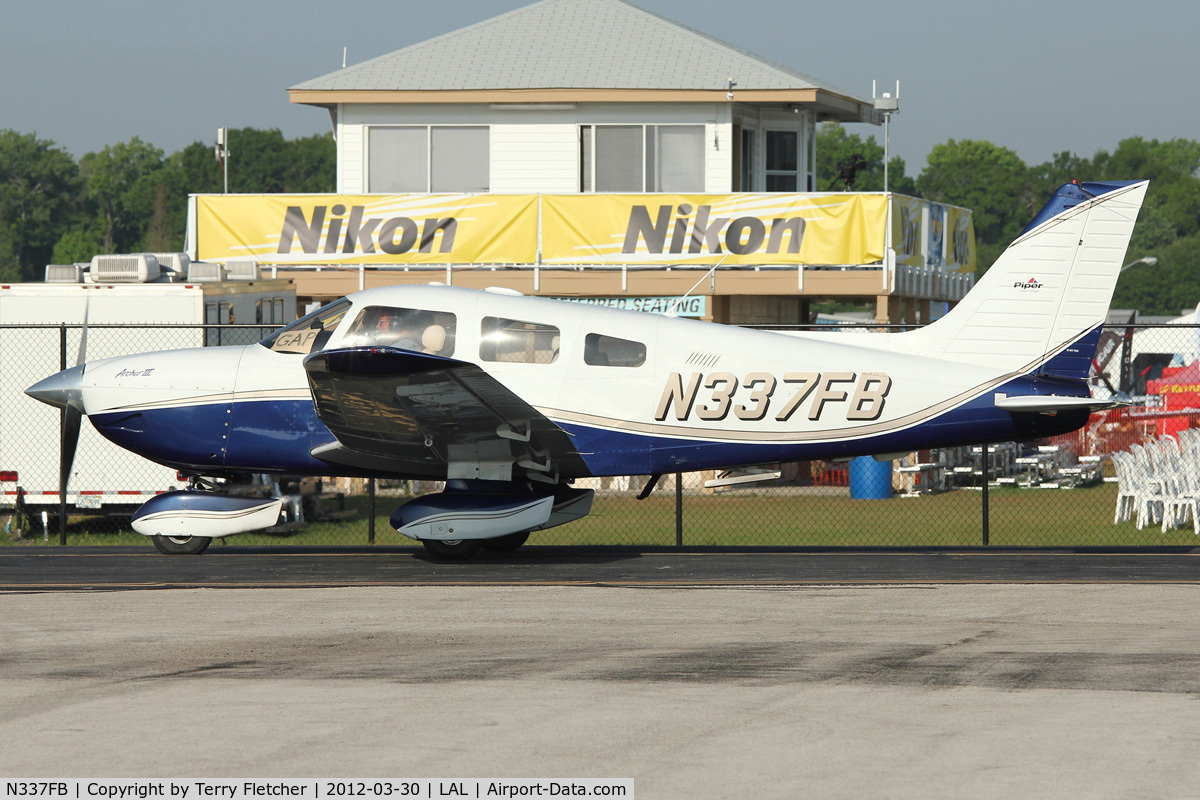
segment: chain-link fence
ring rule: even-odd
[[[1080,431],[1051,439],[914,452],[893,461],[804,462],[664,476],[647,498],[638,500],[647,476],[586,479],[575,484],[596,490],[592,514],[578,521],[532,535],[529,544],[592,544],[714,546],[958,546],[982,544],[1036,546],[1194,545],[1200,541],[1200,325],[1142,325],[1107,329],[1097,351],[1094,394],[1121,398],[1130,404],[1093,415]],[[24,388],[77,361],[81,338],[78,326],[0,325],[0,545],[150,545],[129,526],[132,511],[154,494],[186,485],[175,472],[117,448],[84,423],[64,506],[59,495],[61,412],[23,395]],[[413,544],[390,527],[388,515],[409,498],[441,489],[433,482],[263,476],[255,479],[261,493],[284,497],[285,521],[275,528],[225,539],[231,545],[308,545]],[[87,336],[87,360],[155,350],[256,341],[268,332],[263,326],[215,325],[123,326],[91,324]]]

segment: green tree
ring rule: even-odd
[[[1158,258],[1158,264],[1140,266],[1123,275],[1114,294],[1114,306],[1136,308],[1144,314],[1179,314],[1181,309],[1194,307],[1200,297],[1200,141],[1177,139],[1162,142],[1134,137],[1121,141],[1111,154],[1101,150],[1095,157],[1099,177],[1109,180],[1149,179],[1150,183],[1146,199],[1135,227],[1127,258],[1131,261],[1150,254]]]
[[[64,231],[75,223],[80,212],[80,196],[81,184],[78,166],[70,155],[49,141],[39,139],[33,134],[23,134],[4,129],[0,134],[0,277],[6,280],[36,280],[51,257],[54,245]]]
[[[331,132],[292,140],[287,143],[288,163],[287,185],[289,192],[306,193],[330,193],[336,191],[337,179],[337,164],[336,145]]]
[[[286,141],[278,129],[261,130],[248,127],[230,131],[228,140],[231,153],[229,161],[229,189],[231,193],[282,193],[333,192],[336,187],[336,147],[330,134]]]
[[[978,272],[982,274],[1032,218],[1045,202],[1045,195],[1037,197],[1028,167],[1015,152],[986,141],[950,141],[933,147],[927,159],[927,165],[916,181],[918,195],[927,199],[971,209],[977,242]]]
[[[854,191],[882,191],[884,183],[884,149],[876,141],[873,134],[864,140],[857,134],[849,134],[839,123],[825,123],[817,128],[817,191],[841,191],[844,187],[839,178],[837,164],[848,163],[856,153],[864,159],[865,166],[859,170],[853,187]],[[916,193],[916,182],[905,174],[905,161],[894,155],[888,162],[888,187],[890,191],[911,195]]]
[[[104,252],[103,233],[96,221],[93,219],[89,221],[82,221],[74,227],[63,234],[54,246],[52,254],[52,263],[59,264],[67,264],[90,261],[93,256]]]
[[[129,252],[137,250],[144,238],[146,226],[153,213],[156,190],[164,164],[162,151],[135,137],[128,142],[106,147],[98,153],[90,153],[81,158],[80,167],[86,180],[88,198],[94,205],[102,225],[104,252]]]

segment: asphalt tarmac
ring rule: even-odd
[[[349,778],[633,778],[639,798],[778,797],[1185,797],[1200,794],[1200,562],[1194,552],[698,552],[531,549],[460,564],[437,564],[410,550],[272,551],[228,548],[196,558],[168,558],[151,552],[12,547],[0,553],[0,769],[2,777]]]
[[[490,585],[695,586],[793,586],[835,584],[1132,582],[1139,583],[1200,583],[1200,548],[1124,549],[985,549],[859,550],[671,549],[530,547],[508,554],[481,553],[469,561],[445,563],[430,559],[421,548],[259,548],[224,546],[197,557],[166,557],[149,548],[90,548],[22,547],[0,548],[0,591],[81,589],[335,587],[447,585]]]

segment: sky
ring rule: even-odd
[[[1001,2],[931,0],[918,4],[856,0],[634,0],[634,4],[804,73],[851,94],[869,99],[874,79],[881,93],[900,81],[900,111],[891,124],[890,152],[905,159],[909,176],[919,173],[931,148],[950,139],[985,139],[1013,150],[1031,166],[1066,150],[1087,158],[1127,137],[1200,139],[1200,47],[1200,4],[1192,0],[1145,0],[1141,4],[1111,0],[1008,0]],[[180,3],[157,0],[34,2],[0,1],[0,29],[7,33],[0,54],[0,127],[38,135],[78,157],[137,136],[170,154],[196,141],[214,143],[218,126],[279,128],[288,139],[330,130],[326,110],[289,103],[286,88],[339,69],[345,48],[351,65],[529,4],[533,0],[239,0]],[[851,124],[850,132],[883,140],[882,128]]]

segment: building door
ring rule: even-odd
[[[766,141],[766,192],[798,192],[799,134],[796,130],[768,130],[765,135]]]

